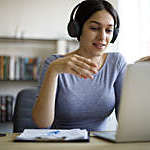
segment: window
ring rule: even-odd
[[[144,56],[150,55],[150,0],[118,0],[118,8],[121,24],[119,36],[118,45],[119,50],[125,57],[128,63],[132,63],[138,59]]]

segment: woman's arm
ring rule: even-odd
[[[140,58],[140,59],[136,61],[137,64],[137,62],[150,61],[150,56],[145,56],[147,57]]]
[[[33,108],[32,115],[33,119],[38,126],[38,127],[42,128],[46,128],[52,125],[54,119],[54,115],[55,109],[54,111],[55,105],[55,100],[56,94],[57,82],[58,76],[54,71],[53,73],[53,69],[49,68],[50,69],[46,72],[44,80],[40,90],[39,95],[35,104]]]

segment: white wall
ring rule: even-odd
[[[121,52],[122,52],[128,63],[133,63],[142,57],[150,55],[150,29],[149,31],[150,23],[150,0],[119,0],[119,12],[121,20],[120,33],[120,37],[119,48]]]
[[[0,0],[0,22],[1,20],[0,29],[0,36],[16,36],[20,37],[21,36],[29,38],[50,38],[54,39],[59,38],[64,38],[67,34],[67,24],[69,20],[69,16],[72,9],[74,5],[76,5],[80,0],[75,0],[77,1],[71,0],[26,0]]]
[[[118,1],[120,0],[107,0],[115,7],[113,8],[118,9]]]
[[[62,39],[66,37],[68,37],[67,30],[67,24],[69,20],[70,16],[70,14],[75,5],[76,5],[83,0],[0,0],[0,22],[1,20],[0,27],[0,36],[18,37],[33,38],[39,38],[58,39]],[[108,0],[110,1],[116,5],[116,0]]]

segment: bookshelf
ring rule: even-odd
[[[15,38],[1,37],[0,40],[0,56],[14,57],[21,58],[41,58],[40,65],[41,66],[46,57],[53,54],[64,54],[67,52],[69,52],[77,48],[78,46],[78,42],[73,40],[55,39],[19,39]],[[13,78],[15,79],[9,79],[9,78],[4,80],[0,79],[0,84],[1,86],[0,91],[0,95],[4,96],[6,95],[10,95],[14,97],[13,108],[14,106],[16,97],[18,92],[22,89],[27,88],[37,87],[38,83],[37,79],[28,79],[22,80],[24,79],[19,79]],[[12,127],[12,122],[7,122],[5,123],[0,123],[0,125],[5,127],[5,124],[7,124],[7,127]],[[9,131],[11,130],[10,128]]]
[[[0,38],[0,56],[17,57],[19,58],[22,57],[38,58],[39,56],[44,62],[44,60],[47,56],[52,54],[57,53],[55,49],[56,49],[56,40],[48,40],[30,39],[26,39]],[[15,80],[0,80],[1,87],[3,87],[4,88],[0,88],[0,95],[3,94],[13,94],[13,95],[15,98],[19,90],[37,85],[37,81],[35,80],[19,80],[13,79]]]
[[[65,53],[77,48],[78,46],[78,45],[77,41],[73,40],[55,39],[19,39],[15,38],[1,37],[0,40],[0,56],[19,57],[25,57],[36,58],[40,57],[41,58],[41,62],[40,65],[44,64],[43,63],[43,62],[47,56],[58,53],[61,54],[65,54]],[[35,80],[11,80],[4,80],[6,81],[0,80],[0,84],[1,84],[3,88],[0,88],[0,94],[13,93],[13,94],[15,97],[19,89],[31,87],[33,84],[33,86],[37,86],[37,81]],[[11,87],[15,87],[15,88],[11,90]]]

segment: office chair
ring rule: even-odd
[[[24,89],[22,90],[17,94],[15,106],[14,110],[13,121],[13,132],[23,132],[24,129],[32,129],[37,128],[37,127],[33,121],[32,118],[32,108],[35,102],[36,98],[37,89]]]

